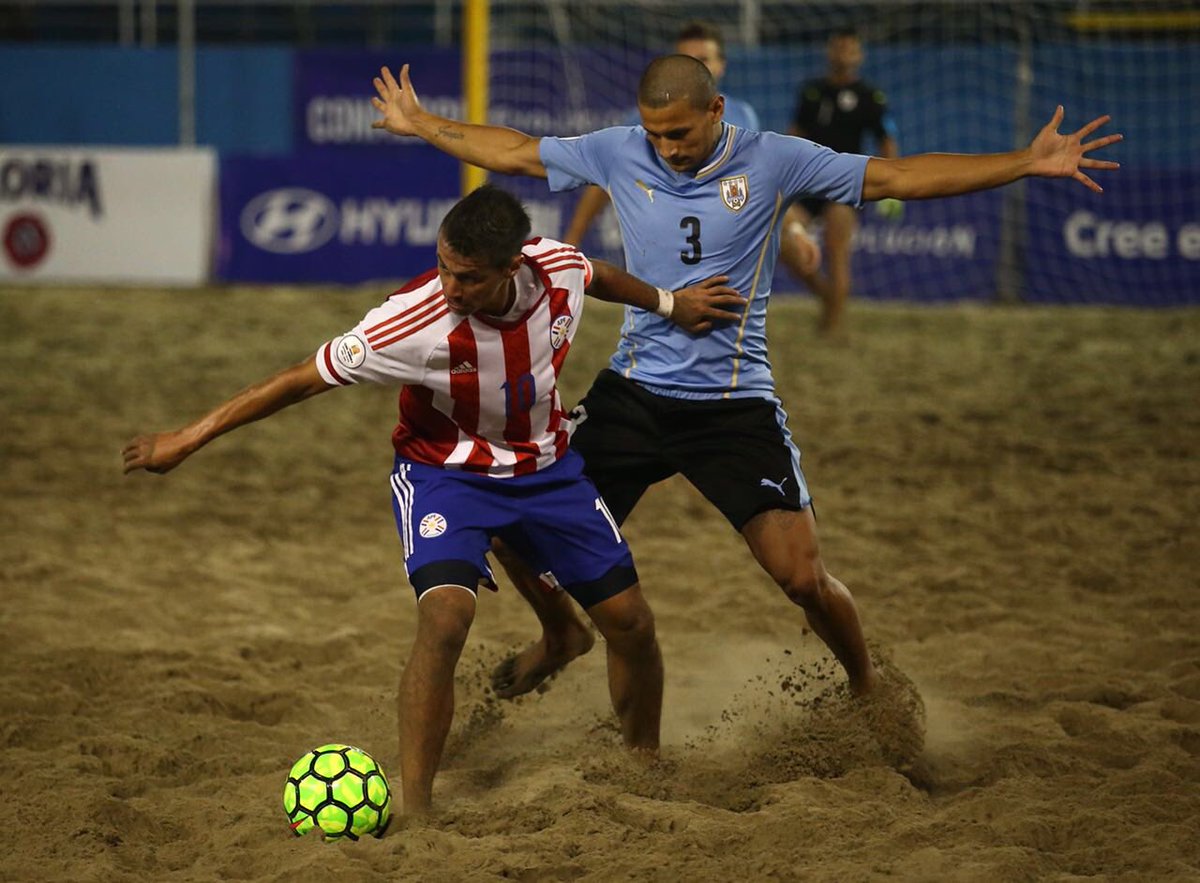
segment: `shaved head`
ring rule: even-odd
[[[691,56],[675,54],[659,57],[652,61],[643,73],[638,90],[638,105],[650,108],[663,108],[681,100],[686,100],[690,106],[698,110],[707,109],[717,95],[716,84],[708,68],[701,62]]]

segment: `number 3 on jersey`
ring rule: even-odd
[[[689,232],[685,240],[691,247],[691,251],[681,250],[680,254],[681,260],[684,264],[691,265],[697,264],[701,261],[702,255],[700,236],[700,218],[693,216],[686,216],[681,219],[680,224],[681,229]]]

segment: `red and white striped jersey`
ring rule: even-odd
[[[417,462],[504,478],[527,474],[549,466],[566,453],[568,441],[567,417],[557,389],[557,378],[572,342],[592,273],[591,263],[574,247],[540,237],[527,242],[522,249],[525,260],[515,277],[516,299],[505,316],[457,315],[449,310],[435,269],[413,280],[372,311],[352,330],[322,345],[315,356],[319,372],[330,386],[358,383],[403,384],[399,399],[399,423],[392,435],[397,455]]]

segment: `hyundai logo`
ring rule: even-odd
[[[282,188],[262,193],[247,203],[241,214],[240,227],[246,239],[263,250],[279,254],[297,254],[312,251],[326,244],[338,230],[338,212],[334,203],[320,193],[301,188]]]

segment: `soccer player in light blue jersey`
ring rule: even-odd
[[[695,58],[707,67],[718,87],[726,69],[726,55],[723,36],[719,28],[706,22],[691,22],[683,27],[676,36],[675,53]],[[808,232],[805,223],[785,223],[781,229],[780,258],[795,277],[811,287],[810,280],[816,280],[821,261],[821,249]],[[609,203],[609,196],[602,186],[590,185],[585,187],[562,239],[574,245],[580,245],[595,219]],[[723,121],[744,130],[757,131],[761,128],[757,111],[748,102],[725,93]],[[640,112],[635,107],[625,125],[641,125]]]
[[[743,130],[724,121],[724,103],[706,66],[687,55],[656,58],[644,72],[637,95],[642,126],[611,128],[573,138],[536,138],[508,128],[467,124],[428,113],[420,105],[405,64],[398,81],[386,67],[375,80],[377,126],[398,135],[417,136],[463,161],[497,172],[548,178],[552,189],[595,183],[609,190],[622,228],[629,270],[665,291],[721,273],[748,300],[739,321],[695,336],[680,331],[646,310],[627,309],[618,351],[584,398],[572,444],[619,524],[650,485],[681,472],[741,533],[755,557],[838,658],[856,695],[870,692],[879,680],[865,643],[855,603],[847,589],[826,570],[821,558],[811,500],[774,386],[766,350],[765,313],[779,247],[779,225],[785,203],[807,195],[853,205],[886,198],[906,200],[951,196],[1000,186],[1027,177],[1069,177],[1100,193],[1088,172],[1118,166],[1087,155],[1121,139],[1120,134],[1085,140],[1110,118],[1101,116],[1071,134],[1059,134],[1062,106],[1026,149],[987,155],[927,154],[890,159],[840,154],[801,138]],[[501,665],[492,679],[498,695],[510,697],[527,691],[592,646],[592,636],[562,592],[546,592],[507,549],[497,554],[543,623],[542,638]]]

